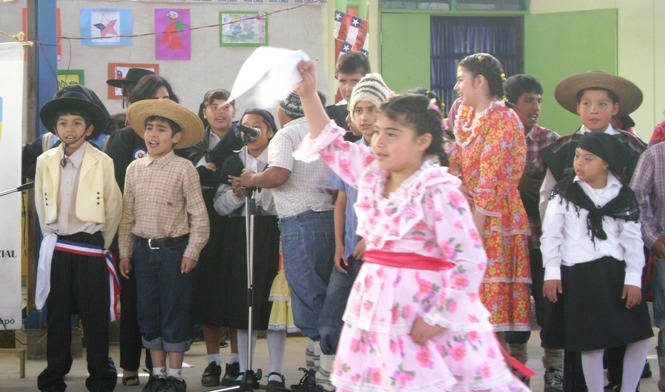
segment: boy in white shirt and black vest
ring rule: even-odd
[[[85,383],[89,391],[114,391],[118,374],[108,355],[109,322],[115,313],[114,302],[118,288],[113,263],[105,257],[119,224],[121,207],[121,194],[115,181],[112,159],[86,141],[106,128],[108,120],[104,110],[94,103],[88,95],[73,90],[46,104],[40,112],[40,117],[46,128],[58,136],[61,141],[60,147],[48,150],[37,159],[35,182],[35,205],[44,237],[40,251],[36,302],[38,309],[46,302],[48,313],[47,368],[38,376],[38,388],[43,391],[65,391],[64,378],[71,368],[71,313],[80,314],[87,345],[87,361],[90,374]]]

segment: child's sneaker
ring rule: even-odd
[[[555,368],[549,368],[545,371],[544,378],[544,392],[563,392],[563,371]]]
[[[187,388],[186,383],[184,379],[178,379],[174,377],[169,376],[163,388],[158,391],[161,392],[186,392]]]
[[[312,369],[300,368],[298,369],[304,372],[304,374],[301,378],[298,384],[291,385],[291,389],[298,392],[305,391],[313,391],[317,388],[316,379],[316,370]]]
[[[144,386],[143,392],[154,392],[161,391],[163,387],[165,387],[166,383],[166,379],[165,378],[161,378],[158,376],[150,376],[149,380],[145,387]]]

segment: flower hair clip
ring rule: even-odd
[[[501,79],[504,80],[505,80],[505,73],[501,73],[500,76]]]
[[[432,98],[429,102],[429,104],[428,109],[431,110],[438,111],[440,110],[436,102],[436,99]]]
[[[476,58],[479,62],[483,60],[484,58],[484,56],[482,55],[476,55]]]

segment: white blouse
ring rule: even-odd
[[[626,272],[624,284],[641,287],[641,276],[644,263],[643,243],[640,231],[641,227],[639,222],[632,222],[603,216],[603,228],[608,237],[605,241],[595,237],[595,245],[587,231],[587,221],[588,211],[584,209],[577,211],[574,205],[566,202],[561,195],[556,195],[548,204],[542,226],[541,249],[545,271],[545,280],[561,280],[560,266],[574,266],[572,265],[593,261],[606,256],[610,256],[626,262]],[[607,187],[596,190],[576,176],[574,181],[579,182],[581,187],[593,202],[600,208],[617,196],[622,186],[618,179],[609,173]]]

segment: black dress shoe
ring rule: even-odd
[[[226,364],[224,376],[222,377],[221,384],[224,386],[232,386],[237,385],[236,380],[240,372],[239,363],[228,363]]]
[[[220,385],[221,366],[216,364],[216,362],[211,362],[206,368],[202,376],[201,380],[202,386],[207,387],[214,387]]]

